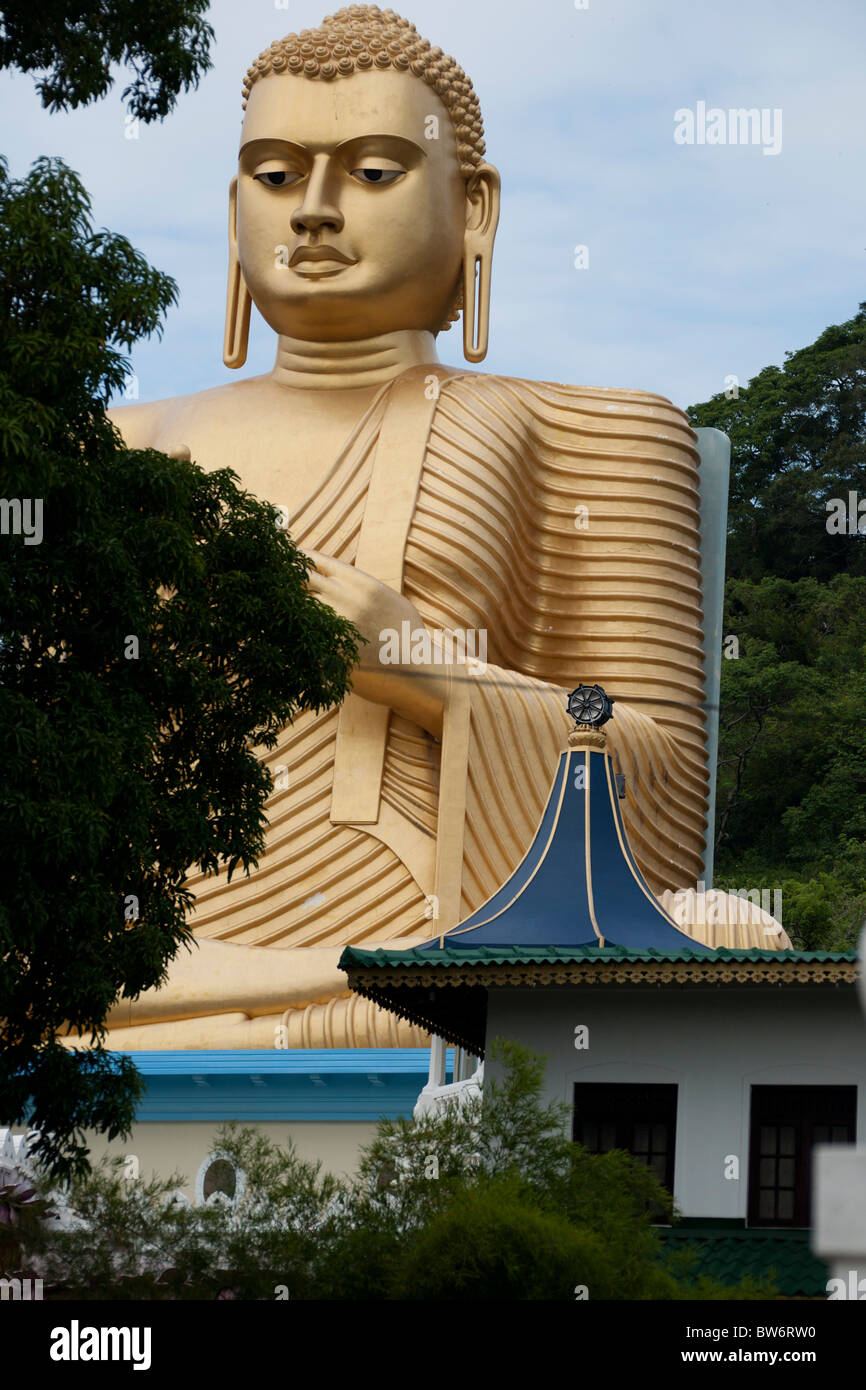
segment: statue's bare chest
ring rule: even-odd
[[[197,405],[162,423],[153,447],[167,450],[176,445],[186,445],[193,460],[208,471],[231,467],[238,475],[243,487],[294,515],[310,499],[332,471],[376,395],[374,391],[331,392],[301,393],[261,393],[242,402],[230,398],[215,402],[215,407],[206,411]]]

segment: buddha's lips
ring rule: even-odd
[[[319,262],[323,261],[336,262],[347,265],[356,263],[332,247],[326,246],[318,246],[316,247],[300,247],[293,253],[289,263],[291,268],[303,262]]]

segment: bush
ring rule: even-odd
[[[353,1179],[344,1183],[253,1129],[227,1126],[219,1133],[218,1146],[246,1175],[244,1195],[236,1205],[224,1198],[197,1209],[170,1199],[180,1178],[128,1181],[122,1174],[123,1159],[106,1161],[89,1177],[70,1184],[64,1230],[21,1233],[24,1255],[63,1296],[83,1298],[209,1298],[394,1301],[556,1300],[597,1299],[699,1299],[772,1296],[770,1289],[748,1282],[733,1288],[695,1277],[682,1252],[667,1252],[653,1223],[655,1214],[671,1215],[671,1199],[648,1169],[625,1152],[592,1155],[564,1138],[562,1106],[542,1104],[543,1061],[510,1043],[490,1049],[503,1063],[503,1074],[486,1082],[483,1098],[415,1121],[382,1122]]]
[[[434,1216],[412,1239],[395,1271],[389,1298],[407,1300],[574,1300],[576,1286],[585,1286],[591,1298],[616,1298],[618,1273],[615,1259],[598,1234],[575,1226],[562,1216],[540,1210],[525,1202],[509,1183],[494,1183],[486,1187],[466,1188],[448,1209]]]

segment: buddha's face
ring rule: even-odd
[[[459,280],[465,231],[478,211],[460,171],[454,130],[444,105],[428,85],[414,76],[389,69],[362,73],[328,82],[281,74],[258,79],[250,93],[242,131],[237,190],[238,255],[247,287],[264,318],[277,333],[312,340],[349,341],[401,329],[438,331],[451,308]]]

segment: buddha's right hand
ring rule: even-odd
[[[363,698],[389,707],[436,736],[441,737],[444,706],[448,685],[448,669],[434,659],[433,648],[422,617],[408,599],[367,573],[315,550],[305,550],[314,565],[308,581],[308,591],[358,628],[366,644],[352,678],[353,690]],[[400,660],[393,660],[394,638],[401,639],[406,623],[410,641],[399,642]],[[412,639],[427,634],[427,644]]]

